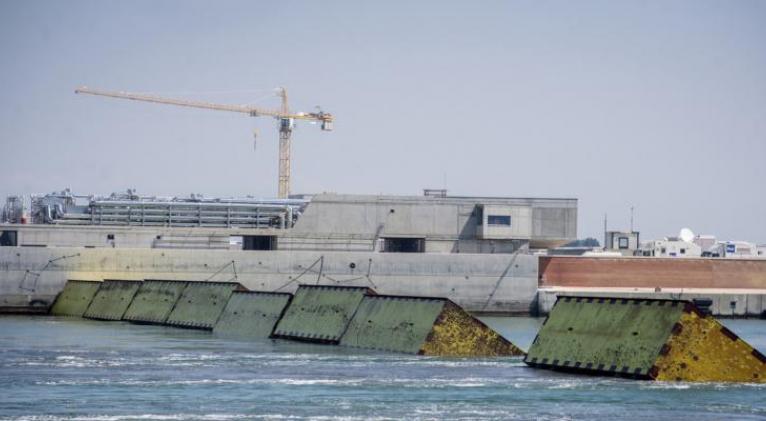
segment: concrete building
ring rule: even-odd
[[[642,245],[640,253],[642,256],[663,257],[683,257],[687,258],[692,257],[700,257],[702,254],[702,250],[699,245],[689,241],[683,241],[682,239],[674,237],[670,237],[662,240],[655,240],[647,242]]]
[[[313,197],[293,229],[279,239],[288,247],[303,248],[302,239],[343,239],[362,243],[355,246],[365,250],[451,253],[511,253],[523,249],[543,249],[563,244],[576,239],[577,221],[577,199],[543,199],[533,198],[384,196],[322,194]]]
[[[704,252],[708,251],[716,245],[717,241],[715,235],[698,235],[694,238],[693,242],[699,246],[702,250],[704,254]]]
[[[67,209],[50,213],[49,223],[25,225],[13,224],[0,225],[5,248],[0,246],[0,307],[11,311],[50,304],[67,279],[100,280],[105,279],[236,280],[250,289],[268,291],[292,291],[301,283],[371,286],[379,293],[447,297],[472,312],[506,314],[534,312],[537,293],[537,259],[530,250],[562,245],[577,238],[577,199],[504,198],[436,196],[384,196],[323,194],[293,199],[297,204],[250,203],[233,218],[231,202],[199,202],[196,215],[189,201],[155,201],[134,207],[130,199],[102,200],[85,207],[79,215]],[[245,219],[247,227],[235,226]]]
[[[616,251],[625,256],[633,256],[640,247],[640,234],[636,231],[629,232],[621,231],[607,231],[605,234],[605,238],[604,251]]]
[[[759,250],[757,245],[753,243],[742,241],[718,241],[715,245],[708,249],[712,257],[733,258],[759,258]]]
[[[154,202],[138,201],[134,204],[121,198],[117,201],[97,200],[78,214],[64,213],[65,217],[46,224],[14,225],[0,226],[0,230],[15,238],[15,243],[20,246],[124,247],[141,248],[194,248],[229,249],[231,245],[239,245],[246,250],[314,250],[437,253],[513,253],[523,249],[544,249],[566,243],[576,238],[577,222],[577,199],[502,198],[435,196],[384,196],[321,194],[309,198],[295,199],[288,203],[258,203],[204,202],[191,206],[189,202],[163,200]],[[238,218],[231,217],[234,208],[240,209]]]

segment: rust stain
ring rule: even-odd
[[[417,354],[435,356],[476,357],[512,356],[523,356],[524,352],[496,332],[477,320],[454,304],[448,302],[434,324],[433,329]]]
[[[651,374],[657,381],[742,382],[766,383],[766,362],[758,358],[758,352],[711,316],[702,316],[696,312],[684,312],[679,322],[683,329],[675,331],[666,344],[667,353],[660,353]]]

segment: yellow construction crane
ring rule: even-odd
[[[288,198],[290,194],[291,135],[296,120],[312,121],[321,123],[321,129],[330,132],[333,128],[333,115],[320,110],[314,113],[290,113],[286,88],[279,88],[278,95],[281,99],[281,109],[269,109],[245,105],[218,104],[202,101],[168,98],[153,95],[93,89],[86,87],[81,87],[75,90],[75,94],[85,94],[180,106],[204,109],[244,113],[254,117],[266,116],[278,119],[279,137],[279,165],[278,198]]]

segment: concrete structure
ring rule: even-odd
[[[97,280],[110,279],[153,279],[185,281],[237,281],[251,290],[293,292],[301,282],[370,287],[385,295],[436,296],[448,298],[470,312],[492,314],[526,314],[549,310],[546,304],[557,288],[643,288],[641,292],[664,294],[666,289],[705,289],[716,302],[716,314],[761,315],[760,290],[766,291],[766,270],[755,260],[718,259],[610,258],[605,251],[601,257],[549,261],[567,257],[541,257],[538,271],[539,248],[556,246],[576,239],[577,200],[569,199],[452,197],[441,194],[424,197],[347,195],[327,194],[298,198],[308,204],[294,215],[295,226],[246,228],[23,224],[0,224],[0,310],[17,311],[44,309],[62,289],[67,279]],[[538,279],[541,290],[538,303]]]
[[[298,210],[283,209],[289,224],[267,224],[238,227],[185,226],[107,225],[103,219],[96,225],[48,224],[0,225],[4,247],[0,247],[0,308],[19,310],[35,304],[50,303],[68,279],[154,279],[187,281],[235,279],[252,290],[271,291],[287,285],[283,290],[291,293],[301,281],[375,287],[382,294],[446,297],[471,311],[493,313],[527,313],[533,308],[536,294],[537,260],[528,250],[563,244],[576,238],[577,201],[573,199],[454,197],[441,194],[421,197],[323,194],[289,200],[306,204]],[[136,210],[126,208],[132,197],[118,197],[108,200],[109,206],[118,205],[121,222]],[[72,208],[62,209],[62,215],[70,214],[66,221],[78,221]],[[198,222],[212,215],[186,216]],[[52,206],[37,208],[58,209],[55,202]]]
[[[693,242],[701,248],[703,252],[707,251],[713,247],[717,242],[715,236],[711,235],[698,235],[694,238]]]
[[[619,231],[607,231],[605,234],[605,239],[604,250],[609,251],[616,251],[625,256],[633,256],[640,246],[640,234],[636,231],[629,232]]]
[[[461,254],[310,251],[209,250],[128,248],[36,247],[0,247],[0,309],[7,311],[23,311],[33,306],[48,306],[62,289],[67,279],[99,280],[108,279],[152,279],[194,281],[224,281],[235,280],[252,290],[293,292],[300,283],[314,283],[368,286],[383,294],[446,297],[472,312],[507,314],[528,314],[535,306],[537,286],[537,256],[522,254]]]
[[[523,248],[548,248],[575,240],[577,228],[577,199],[498,198],[482,197],[448,197],[375,196],[323,194],[314,196],[290,234],[279,237],[280,244],[292,249],[316,249],[320,239],[322,244],[333,244],[335,248],[346,247],[350,250],[386,251],[388,247],[403,244],[405,240],[422,243],[423,248],[413,247],[413,251],[432,253],[511,253]]]
[[[758,258],[762,256],[759,252],[758,246],[755,244],[743,241],[719,241],[713,246],[708,249],[708,250],[712,256],[726,258]]]
[[[650,241],[641,246],[641,250],[639,255],[649,257],[677,257],[681,258],[686,257],[700,257],[702,254],[702,250],[699,245],[695,244],[694,242],[686,241],[676,238],[667,238],[663,240],[656,240]]]
[[[379,251],[442,253],[512,253],[521,249],[553,247],[575,239],[577,228],[577,200],[570,199],[454,197],[376,196],[321,194],[308,200],[294,199],[295,203],[303,203],[300,212],[288,206],[279,210],[290,223],[222,227],[213,227],[211,223],[190,227],[172,225],[168,215],[163,216],[166,225],[149,226],[138,223],[109,225],[105,223],[85,226],[39,224],[29,225],[0,225],[0,230],[14,236],[13,245],[38,247],[42,246],[160,248],[191,248],[226,249],[241,243],[244,249],[289,250]],[[124,206],[120,212],[140,212],[147,204],[135,205],[130,209],[126,208],[129,200],[109,201]],[[197,206],[212,206],[220,203],[205,203]],[[250,207],[274,205],[267,203]]]

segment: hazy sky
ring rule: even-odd
[[[317,104],[336,115],[336,131],[327,133],[305,123],[293,135],[293,192],[420,194],[423,187],[446,187],[455,195],[570,197],[579,198],[579,236],[602,236],[603,215],[608,212],[610,229],[629,228],[629,206],[635,205],[635,225],[645,239],[675,234],[684,226],[722,238],[766,242],[766,1],[685,1],[345,2],[295,1],[0,1],[0,197],[72,188],[74,192],[106,194],[131,187],[143,194],[276,196],[277,136],[275,121],[227,113],[75,95],[77,85],[182,96],[221,102],[277,106],[276,98],[262,100],[268,88],[287,86],[293,110],[312,111]],[[253,129],[259,130],[257,148],[253,148]]]

